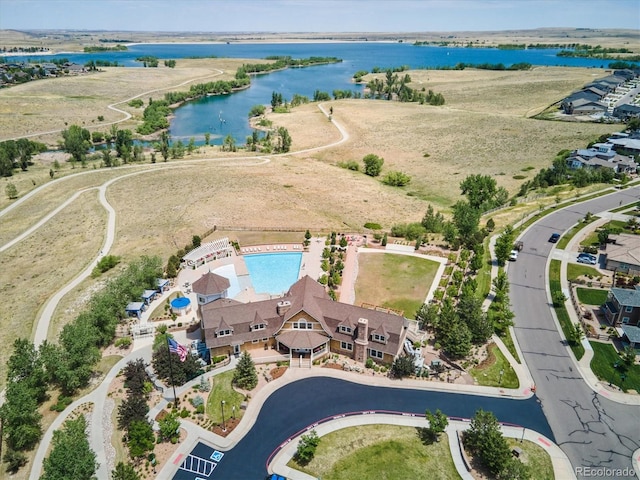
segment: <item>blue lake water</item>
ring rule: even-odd
[[[275,253],[269,254],[245,255],[243,258],[250,276],[254,289],[256,293],[266,293],[277,295],[287,292],[292,285],[298,280],[302,253]]]
[[[419,47],[403,43],[359,42],[342,43],[248,44],[142,44],[130,46],[128,51],[84,54],[64,54],[40,57],[33,55],[21,57],[10,57],[9,62],[39,59],[50,62],[52,58],[66,58],[81,65],[91,60],[104,60],[115,61],[128,67],[142,67],[141,63],[134,61],[137,56],[151,55],[163,59],[178,59],[193,56],[210,56],[255,59],[276,55],[288,55],[294,58],[306,58],[312,56],[332,56],[342,59],[342,63],[284,70],[252,77],[251,88],[229,95],[207,97],[186,104],[176,109],[170,128],[171,138],[186,141],[193,136],[198,144],[204,143],[204,133],[211,133],[211,143],[221,144],[226,135],[231,134],[239,144],[243,144],[252,131],[249,124],[247,115],[252,106],[259,104],[270,104],[272,92],[279,92],[289,101],[295,93],[312,98],[315,89],[331,93],[335,90],[347,90],[360,91],[365,87],[351,83],[352,75],[359,70],[371,70],[375,67],[386,69],[405,65],[412,69],[455,65],[459,63],[478,64],[485,63],[510,65],[522,62],[545,66],[606,67],[608,62],[595,59],[556,57],[557,49],[503,50],[485,48]]]

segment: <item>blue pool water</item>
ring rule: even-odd
[[[178,297],[172,300],[171,301],[171,306],[174,308],[178,309],[187,307],[190,303],[190,299],[186,297]]]
[[[298,279],[302,253],[281,253],[249,255],[244,256],[244,260],[250,275],[253,286],[256,293],[267,293],[276,295],[286,292]]]

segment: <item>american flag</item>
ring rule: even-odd
[[[183,362],[186,360],[188,352],[187,348],[181,345],[172,338],[168,337],[169,352],[173,353],[178,354],[181,362]]]

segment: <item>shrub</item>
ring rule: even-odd
[[[180,416],[181,418],[185,418],[189,416],[189,411],[185,408],[183,408],[180,412]]]
[[[123,337],[118,339],[114,342],[114,346],[119,347],[117,348],[125,349],[129,347],[132,343],[132,341],[130,337]]]
[[[364,228],[370,229],[373,230],[381,230],[382,228],[380,224],[372,222],[368,222],[364,224]]]
[[[403,172],[397,171],[390,171],[383,177],[382,181],[385,185],[394,186],[400,187],[405,186],[410,183],[411,177]]]
[[[365,363],[365,367],[368,368],[373,368],[375,366],[375,362],[370,358],[367,358],[366,362]]]
[[[360,165],[355,161],[347,161],[345,162],[338,162],[337,166],[338,165],[341,169],[342,168],[354,171],[359,171],[360,169]]]
[[[198,395],[191,399],[190,398],[190,403],[195,407],[200,407],[198,406],[204,405],[204,399],[200,396]]]

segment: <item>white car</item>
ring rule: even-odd
[[[510,253],[509,257],[509,261],[516,261],[518,256],[518,250],[512,250]]]

